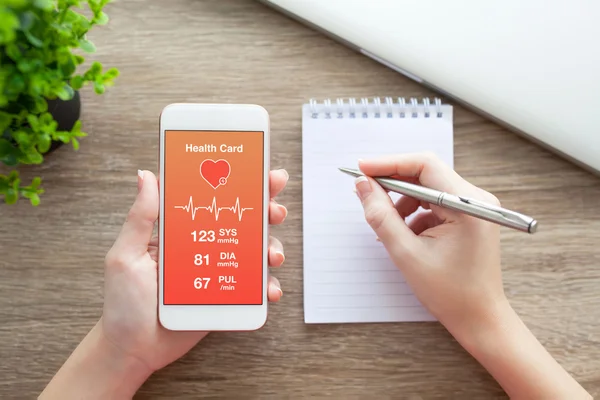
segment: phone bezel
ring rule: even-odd
[[[187,331],[238,331],[257,330],[266,323],[268,311],[268,250],[269,216],[270,126],[268,113],[262,106],[247,104],[198,104],[177,103],[166,106],[162,111],[159,120],[159,170],[160,182],[164,182],[164,166],[165,158],[164,149],[165,131],[171,130],[224,131],[263,131],[264,156],[263,169],[263,266],[262,305],[163,305],[163,280],[164,268],[162,255],[164,247],[164,185],[159,184],[160,202],[158,233],[159,239],[158,286],[158,314],[161,325],[170,330]]]

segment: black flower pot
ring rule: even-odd
[[[81,103],[79,91],[75,91],[72,99],[67,101],[59,100],[61,99],[49,100],[47,101],[48,107],[48,111],[58,123],[57,131],[70,131],[80,117],[81,109]],[[57,149],[64,144],[62,141],[52,141],[51,145],[46,154],[50,153]]]

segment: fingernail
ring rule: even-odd
[[[144,175],[143,171],[138,169],[138,193],[140,192],[143,184],[143,175]]]
[[[283,295],[282,289],[279,287],[277,287],[277,289],[280,293],[280,297],[284,296]]]
[[[288,172],[284,169],[281,169],[281,170],[285,175],[286,177],[286,181],[289,180],[289,176]]]
[[[355,183],[357,193],[360,199],[363,200],[370,194],[372,190],[371,185],[368,179],[364,176],[360,176],[356,178]]]
[[[284,215],[284,220],[287,217],[288,213],[288,211],[286,207],[282,205],[278,205],[279,208],[283,211]]]
[[[381,242],[380,238],[376,236],[376,241],[377,241]]]
[[[283,252],[279,251],[276,251],[276,254],[280,256],[282,260],[281,263],[282,264],[283,264],[285,260],[285,256]]]

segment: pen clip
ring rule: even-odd
[[[509,220],[516,222],[526,224],[528,227],[534,220],[534,219],[519,213],[512,211],[496,206],[489,204],[473,199],[465,197],[457,196],[463,202],[471,204],[499,214],[503,217]]]

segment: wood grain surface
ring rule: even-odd
[[[41,174],[46,191],[37,209],[24,202],[14,206],[0,205],[2,255],[0,259],[0,398],[35,398],[101,314],[103,299],[103,261],[118,232],[136,193],[137,168],[157,169],[157,121],[162,107],[173,102],[245,102],[262,104],[270,113],[272,125],[272,168],[285,167],[290,173],[290,184],[278,200],[290,209],[285,225],[273,229],[286,248],[286,266],[273,272],[283,284],[283,301],[272,306],[267,326],[258,332],[211,334],[182,359],[155,374],[141,389],[137,398],[345,398],[479,399],[506,398],[500,387],[438,323],[409,323],[307,326],[303,323],[301,171],[301,104],[311,98],[379,96],[433,97],[437,94],[252,0],[129,0],[112,3],[106,10],[112,21],[89,36],[99,48],[95,58],[122,71],[116,85],[101,97],[88,88],[82,92],[84,130],[90,133],[77,152],[66,146],[51,154],[41,166],[21,168],[25,178]],[[540,219],[540,232],[532,237],[506,229],[501,230],[504,284],[513,306],[554,357],[592,394],[600,397],[600,249],[600,179],[463,108],[455,106],[455,168],[464,178],[496,194],[506,207],[519,209]]]

